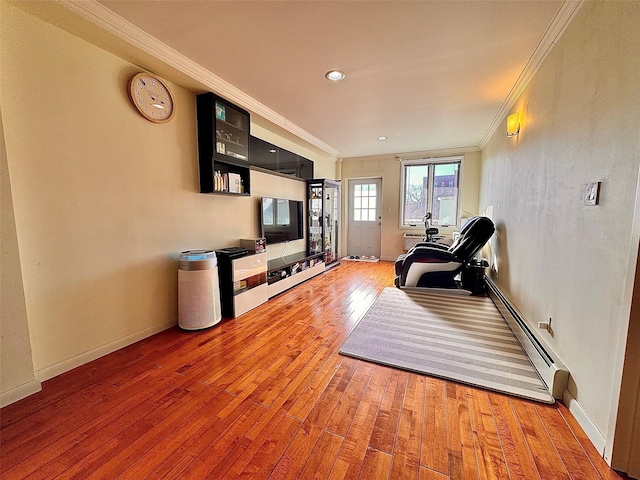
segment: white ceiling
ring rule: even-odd
[[[564,2],[559,0],[504,1],[173,1],[101,0],[101,4],[205,69],[214,74],[330,147],[330,152],[342,158],[478,146],[502,114],[532,57],[547,36]],[[324,72],[334,68],[341,69],[348,75],[342,82],[333,84],[324,79]],[[389,138],[384,143],[376,140],[381,134]]]

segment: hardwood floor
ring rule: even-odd
[[[43,383],[43,391],[1,410],[0,476],[4,479],[47,479],[240,478],[277,480],[298,478],[425,479],[624,479],[607,467],[567,409],[558,402],[551,407],[340,356],[338,351],[345,338],[384,287],[392,286],[392,263],[345,263],[279,296],[239,318],[200,332],[184,332],[175,327]]]

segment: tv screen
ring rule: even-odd
[[[280,243],[304,238],[303,235],[303,202],[292,200],[267,197],[262,197],[261,202],[261,233],[268,244]]]

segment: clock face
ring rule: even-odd
[[[163,123],[169,121],[172,117],[174,113],[174,106],[173,99],[169,90],[160,79],[150,74],[142,72],[135,75],[129,80],[129,96],[134,106],[143,117],[152,122],[157,123]]]

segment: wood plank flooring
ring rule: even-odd
[[[457,479],[626,479],[608,468],[563,404],[544,405],[344,357],[337,353],[344,340],[384,287],[393,285],[392,263],[345,263],[284,293],[239,318],[199,332],[184,332],[175,327],[45,382],[40,393],[1,409],[0,472],[1,479],[235,479],[415,479],[430,480]]]

